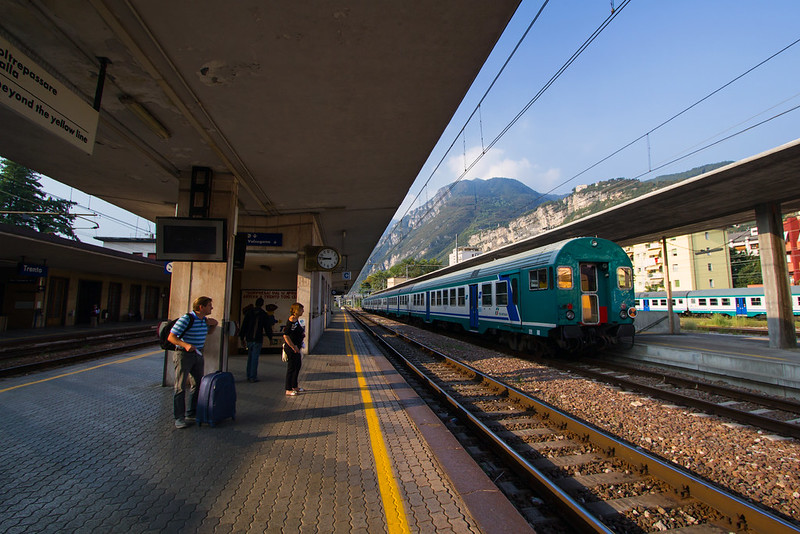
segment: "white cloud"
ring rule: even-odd
[[[466,158],[463,154],[451,157],[447,161],[447,166],[452,174],[449,181],[451,183],[464,173],[465,165],[469,167],[476,159],[481,158],[466,174],[463,179],[471,179],[475,178],[488,179],[495,177],[502,177],[515,179],[540,192],[546,192],[557,186],[562,178],[562,174],[560,168],[550,168],[546,169],[537,164],[533,164],[525,157],[518,159],[507,157],[504,150],[495,148],[481,156],[481,147],[474,147],[466,151]]]

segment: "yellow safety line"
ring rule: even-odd
[[[85,372],[111,365],[124,363],[144,357],[156,354],[164,351],[153,351],[147,353],[111,362],[109,362],[81,370],[71,372],[44,379],[26,383],[3,389],[0,389],[0,393],[1,393],[28,386],[45,382]]]
[[[347,319],[345,316],[345,344],[348,355],[352,357],[354,361],[358,382],[364,404],[373,453],[375,460],[378,481],[387,521],[387,526],[389,534],[410,532],[402,500],[397,482],[393,472],[386,445],[381,431],[376,409],[373,403],[358,356],[354,348]]]

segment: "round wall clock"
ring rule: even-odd
[[[331,247],[323,247],[317,252],[316,259],[317,264],[321,269],[330,270],[334,269],[340,263],[340,256],[337,250]]]

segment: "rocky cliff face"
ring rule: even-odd
[[[627,187],[607,187],[596,184],[592,186],[580,186],[571,194],[559,200],[543,204],[532,212],[510,221],[508,225],[499,227],[495,229],[481,232],[470,237],[467,245],[480,248],[483,253],[536,235],[578,218],[578,214],[587,214],[599,211],[598,206],[619,204],[636,196],[634,189]]]

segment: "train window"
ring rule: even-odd
[[[665,299],[660,299],[660,305],[665,306],[667,305],[667,300]]]
[[[444,306],[448,306],[449,304],[448,289],[447,291],[446,289],[442,291],[443,303]]]
[[[730,304],[730,298],[722,298],[721,301],[722,305],[725,306],[729,306]]]
[[[702,306],[706,306],[707,304],[707,299],[703,298],[699,298],[701,299],[698,299],[698,305]]]
[[[581,297],[583,322],[589,324],[595,324],[599,322],[599,314],[598,299],[596,294],[583,294]]]
[[[461,287],[463,288],[458,288],[458,306],[465,306],[465,288]]]
[[[558,288],[561,289],[572,289],[573,285],[573,281],[572,268],[567,266],[559,266],[557,270]]]
[[[492,286],[491,282],[486,284],[482,284],[481,288],[482,294],[482,306],[492,306]]]
[[[533,270],[529,272],[529,290],[540,290],[549,288],[548,275],[547,269],[539,269],[537,270]]]
[[[442,293],[441,291],[437,291],[436,294],[437,306],[441,306],[442,304]]]
[[[512,299],[514,306],[518,305],[518,296],[519,292],[518,281],[515,277],[511,281],[512,287],[511,285]]]
[[[450,304],[451,306],[455,306],[457,302],[456,297],[456,289],[454,288],[450,290]]]
[[[631,289],[633,286],[633,276],[632,269],[627,267],[617,267],[617,281],[619,289]]]
[[[709,305],[714,306],[718,306],[718,302],[719,302],[717,298],[710,298],[709,301]]]
[[[761,306],[761,298],[759,297],[752,297],[750,302],[751,306]]]
[[[496,304],[498,306],[508,306],[508,287],[506,281],[495,282]]]
[[[597,292],[597,266],[593,264],[581,264],[580,267],[581,290],[585,292]]]

